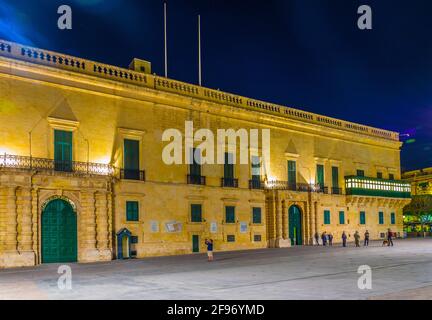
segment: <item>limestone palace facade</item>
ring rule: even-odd
[[[332,233],[337,244],[344,230],[352,241],[355,230],[362,234],[368,229],[373,239],[383,238],[389,227],[400,235],[403,231],[402,208],[410,202],[410,184],[400,180],[400,142],[398,133],[349,122],[153,75],[150,62],[137,59],[126,69],[63,54],[0,40],[0,268],[27,266],[53,262],[90,262],[203,252],[205,238],[213,238],[216,251],[312,245],[315,233]],[[186,122],[192,122],[194,130],[209,129],[215,133],[220,129],[240,131],[269,130],[270,150],[266,160],[262,154],[263,144],[245,144],[252,160],[245,165],[231,160],[221,164],[211,164],[195,160],[170,164],[163,160],[163,152],[170,142],[163,139],[166,129],[176,129],[184,135]],[[202,141],[195,136],[189,149],[199,151]],[[240,134],[233,144],[242,145]],[[227,151],[225,159],[236,158]],[[236,156],[241,148],[235,146]]]

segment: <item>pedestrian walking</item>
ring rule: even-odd
[[[332,246],[333,238],[333,236],[330,232],[328,235],[329,246]]]
[[[391,246],[393,246],[393,240],[392,242],[393,234],[390,228],[388,229],[387,238],[388,244],[386,245]]]
[[[315,238],[316,243],[319,247],[319,234],[317,231],[314,236]]]
[[[355,242],[355,246],[358,247],[360,247],[360,235],[358,231],[356,231],[354,235]]]
[[[342,243],[343,247],[346,247],[347,241],[347,236],[345,232],[346,231],[343,231],[342,236]]]
[[[368,246],[369,244],[369,237],[370,235],[368,230],[367,229],[364,235],[364,246]]]
[[[323,246],[326,246],[327,242],[327,235],[325,231],[324,231],[321,236],[322,240]]]
[[[208,260],[209,262],[213,261],[213,240],[211,239],[205,239],[205,243],[207,247],[207,252]]]

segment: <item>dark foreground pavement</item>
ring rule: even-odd
[[[29,268],[0,270],[0,299],[200,299],[383,299],[432,299],[432,239],[395,240],[395,247],[382,247],[381,243],[373,242],[369,248],[313,247],[304,247],[216,253],[214,262],[208,263],[204,254],[141,259],[89,264],[70,264],[72,272],[72,290],[59,289],[58,280],[61,275],[57,273],[60,264],[50,264]],[[361,290],[358,286],[358,280],[361,275],[357,272],[360,265],[369,265],[372,269],[372,290]]]

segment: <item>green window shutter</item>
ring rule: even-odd
[[[254,207],[253,210],[253,223],[256,224],[260,224],[262,220],[261,217],[261,208],[259,207]]]
[[[329,212],[329,210],[325,210],[324,213],[324,224],[328,225],[331,224],[330,210]]]
[[[54,156],[55,170],[60,171],[72,171],[72,132],[68,131],[56,130],[54,132]]]
[[[339,168],[337,167],[332,167],[332,187],[335,188],[339,188]]]
[[[226,223],[235,223],[235,207],[231,206],[226,206],[225,208],[226,220],[225,218]]]
[[[233,155],[230,153],[225,153],[224,173],[224,178],[229,179],[233,179],[234,177],[234,172]]]
[[[383,176],[382,172],[377,172],[377,177],[378,179],[382,179],[383,177]]]
[[[345,224],[345,216],[344,211],[340,211],[339,214],[339,224],[341,225]]]
[[[317,171],[317,183],[323,190],[324,186],[324,166],[320,164],[318,164],[316,169]]]
[[[291,160],[288,160],[288,185],[295,188],[296,186],[296,162]]]
[[[124,169],[131,170],[139,170],[139,141],[135,140],[124,139]]]
[[[124,141],[124,178],[129,179],[140,180],[139,163],[139,141],[126,139]]]
[[[191,154],[191,158],[192,162],[190,165],[190,175],[193,176],[201,176],[201,154],[199,149],[194,148],[190,150]]]
[[[363,211],[361,211],[360,214],[360,224],[362,225],[366,224],[366,213]]]
[[[191,207],[191,221],[194,222],[202,222],[202,205],[200,204],[192,204]]]
[[[127,201],[126,204],[126,220],[129,221],[139,221],[139,206],[137,201]]]
[[[259,156],[252,156],[252,162],[251,166],[252,170],[252,180],[256,181],[260,181],[261,179],[261,165]]]
[[[391,213],[391,223],[392,225],[396,224],[396,220],[395,213]]]
[[[357,176],[362,177],[366,176],[365,175],[364,170],[357,170]]]
[[[380,225],[384,224],[384,214],[383,212],[379,212],[379,223]]]

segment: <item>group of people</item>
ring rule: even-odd
[[[331,246],[333,245],[333,235],[324,231],[320,236],[318,232],[315,233],[315,240],[317,245],[320,245],[319,240],[321,238],[323,247],[328,245]],[[387,240],[383,242],[383,246],[385,244],[388,246],[393,246],[393,234],[391,230],[392,229],[388,229],[387,236]],[[358,231],[355,231],[354,235],[353,236],[354,238],[354,242],[356,247],[360,247],[360,241],[361,237]],[[364,233],[364,246],[369,246],[370,234],[368,230]],[[342,246],[345,247],[347,246],[347,241],[348,237],[344,230],[341,237],[342,241]]]
[[[319,240],[321,238],[323,247],[328,245],[331,246],[333,245],[333,235],[324,231],[320,236],[318,232],[315,233],[314,237],[317,245],[320,245]],[[205,239],[205,244],[207,247],[207,254],[209,262],[213,261],[213,239]],[[388,229],[387,236],[387,240],[383,241],[383,245],[393,246],[393,234],[391,230],[392,229]],[[360,247],[360,241],[361,237],[358,231],[355,231],[354,236],[354,242],[356,247]],[[370,233],[367,229],[364,235],[364,241],[363,246],[369,246]],[[344,230],[341,237],[342,239],[342,246],[345,247],[347,246],[347,241],[348,237]]]

